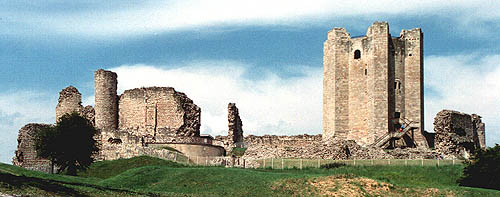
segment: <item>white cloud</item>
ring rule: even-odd
[[[260,80],[249,80],[243,76],[250,66],[238,62],[228,61],[201,61],[187,64],[180,68],[171,69],[164,67],[156,67],[144,65],[126,65],[109,69],[118,73],[118,86],[119,92],[136,87],[161,86],[169,86],[187,94],[202,110],[202,133],[208,133],[214,135],[227,135],[227,106],[228,102],[234,102],[240,110],[240,114],[243,122],[245,134],[277,134],[288,135],[308,133],[321,133],[322,81],[322,68],[294,67],[304,76],[285,79],[271,73],[261,73],[264,77]]]
[[[433,119],[438,111],[444,109],[451,109],[471,114],[474,113],[481,115],[486,125],[486,137],[487,143],[490,147],[495,143],[500,143],[500,54],[485,56],[480,56],[476,54],[470,55],[441,56],[443,57],[434,56],[426,57],[425,64],[425,86],[430,88],[439,95],[425,95],[425,118],[426,130],[433,131]]]
[[[26,91],[16,91],[18,92],[0,93],[0,130],[1,134],[0,143],[0,162],[5,163],[10,163],[14,154],[14,152],[17,146],[17,142],[18,130],[27,123],[53,123],[55,119],[55,108],[57,101],[57,95],[53,95],[49,96],[48,94],[40,92]]]
[[[405,17],[426,15],[450,18],[461,24],[473,25],[480,21],[497,21],[500,15],[497,11],[500,7],[500,3],[494,0],[476,1],[442,1],[426,0],[405,2],[384,0],[337,1],[320,0],[316,1],[286,0],[267,1],[263,0],[246,1],[220,0],[205,1],[197,0],[186,0],[182,1],[151,1],[141,4],[124,2],[118,6],[114,3],[104,4],[106,9],[94,5],[87,9],[78,4],[73,6],[80,6],[76,11],[50,11],[39,13],[26,11],[22,12],[15,12],[11,10],[6,10],[7,14],[4,20],[16,25],[25,24],[29,27],[35,26],[45,31],[54,31],[65,34],[75,34],[83,36],[96,36],[112,38],[112,37],[153,33],[190,29],[198,29],[216,26],[227,26],[254,25],[258,26],[275,25],[289,25],[298,27],[337,19],[343,17],[363,17],[380,18],[384,16],[404,15]]]

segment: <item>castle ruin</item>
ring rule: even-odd
[[[406,147],[429,147],[424,131],[423,98],[423,34],[420,28],[408,30],[402,30],[399,37],[392,37],[389,31],[389,25],[385,22],[375,22],[368,29],[365,36],[352,37],[344,28],[334,28],[328,32],[328,38],[324,44],[323,110],[323,140],[334,138],[353,140],[362,145],[385,144],[390,143],[389,139],[394,138],[399,129],[406,127],[403,142]]]
[[[100,150],[95,159],[100,160],[110,160],[145,155],[169,159],[176,159],[176,154],[172,155],[165,148],[170,147],[190,156],[223,156],[235,147],[248,148],[242,158],[251,160],[269,158],[367,159],[418,158],[465,158],[477,148],[485,148],[485,126],[479,115],[474,114],[470,115],[450,110],[444,110],[436,115],[434,126],[435,133],[424,132],[423,99],[423,35],[421,29],[402,30],[399,37],[392,37],[387,22],[374,22],[364,36],[353,37],[343,28],[334,28],[328,32],[328,38],[324,44],[323,111],[323,134],[315,135],[278,136],[272,135],[256,136],[250,135],[244,136],[239,111],[234,103],[228,103],[228,135],[212,137],[208,135],[200,135],[201,109],[185,94],[170,87],[151,87],[126,90],[120,95],[117,94],[117,73],[100,69],[94,72],[95,88],[95,106],[82,106],[80,93],[73,85],[61,90],[56,111],[56,121],[65,114],[75,112],[88,119],[100,131],[96,137],[99,144]],[[19,130],[18,145],[13,161],[14,165],[47,172],[50,168],[50,161],[37,157],[34,148],[34,137],[39,129],[53,125],[30,123]],[[395,148],[389,152],[382,148]]]

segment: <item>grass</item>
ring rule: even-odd
[[[282,196],[297,195],[297,189],[302,191],[298,194],[318,195],[319,190],[310,185],[311,181],[324,177],[338,176],[351,178],[356,177],[364,177],[394,185],[393,191],[402,194],[426,195],[421,192],[429,188],[435,188],[439,191],[446,192],[451,192],[456,195],[475,196],[500,196],[500,191],[462,187],[458,186],[455,180],[462,175],[463,165],[447,166],[343,166],[330,169],[307,168],[302,170],[296,169],[272,170],[274,169],[245,169],[235,168],[187,166],[173,162],[144,156],[128,159],[96,162],[85,172],[79,173],[77,177],[54,174],[47,174],[23,169],[12,165],[0,164],[0,193],[49,196],[72,196],[76,195],[91,196],[149,196],[154,195],[169,196]],[[368,192],[362,183],[354,182],[354,187],[360,187],[361,191]],[[341,185],[334,183],[328,191],[337,191]]]

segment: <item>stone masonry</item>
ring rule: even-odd
[[[242,122],[240,118],[238,108],[237,108],[235,103],[229,103],[228,106],[228,139],[229,137],[228,151],[229,151],[236,145],[243,142],[243,135]]]
[[[72,86],[67,86],[69,87],[64,88],[59,94],[58,104],[56,108],[56,122],[61,117],[66,114],[69,114],[75,112],[89,120],[93,125],[94,123],[94,116],[95,112],[93,107],[91,106],[87,106],[83,107],[81,104],[81,95],[77,88],[76,88]]]
[[[126,90],[119,98],[119,130],[126,130],[137,136],[155,136],[158,134],[174,136],[199,136],[200,120],[201,111],[199,107],[194,104],[192,100],[183,93],[175,91],[174,88],[166,87],[152,87],[150,88],[138,88],[130,90]]]
[[[51,164],[50,160],[45,159],[38,157],[35,148],[35,141],[34,141],[36,134],[40,129],[53,126],[46,124],[39,124],[31,123],[26,125],[19,130],[18,139],[18,144],[17,149],[15,152],[15,156],[12,161],[13,165],[19,166],[27,169],[40,171],[48,173],[51,171]]]
[[[68,87],[63,89],[59,94],[58,104],[56,108],[56,120],[60,120],[58,119],[69,112],[69,114],[75,112],[81,114],[83,110],[83,106],[81,104],[81,95],[79,91],[75,87],[71,86]]]
[[[449,155],[467,158],[476,148],[485,148],[484,123],[481,122],[480,116],[475,114],[471,115],[451,110],[441,110],[436,116],[434,120],[435,142],[435,148],[443,155],[447,156]]]
[[[369,27],[365,36],[351,37],[344,28],[335,28],[328,32],[328,38],[324,44],[323,109],[323,140],[330,140],[334,138],[353,140],[362,145],[369,145],[388,132],[394,132],[399,128],[403,121],[410,122],[413,128],[408,135],[414,141],[416,146],[429,147],[423,133],[423,34],[419,28],[401,31],[400,37],[392,37],[389,31],[389,25],[385,22],[376,22]]]

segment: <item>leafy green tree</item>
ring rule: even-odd
[[[61,117],[55,127],[45,128],[38,132],[35,142],[35,147],[39,157],[51,159],[52,163],[59,167],[59,172],[65,172],[69,175],[76,175],[77,170],[83,170],[87,169],[93,161],[93,156],[98,150],[97,143],[94,137],[97,132],[90,122],[76,113],[68,114]]]
[[[466,164],[467,165],[464,169],[464,175],[458,181],[461,186],[477,187],[500,190],[500,147],[497,143],[494,147],[490,147],[485,150],[477,150],[471,158]]]

